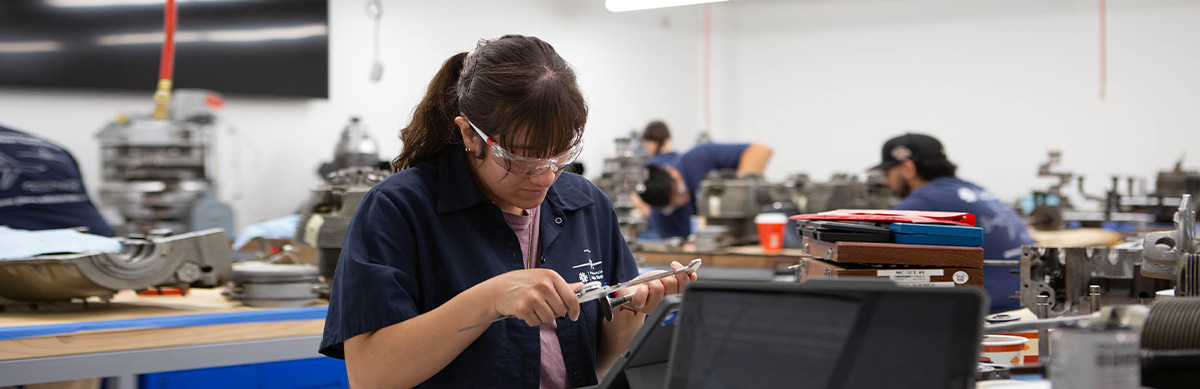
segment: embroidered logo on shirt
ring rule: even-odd
[[[978,201],[979,197],[976,192],[969,188],[963,187],[958,189],[958,197],[963,201],[967,203],[973,203]]]
[[[581,269],[587,267],[586,271],[579,271],[579,281],[585,283],[591,281],[604,280],[604,275],[603,268],[598,266],[602,264],[602,261],[597,262],[590,259],[590,249],[583,249],[584,255],[588,255],[587,262],[573,266],[574,269]]]

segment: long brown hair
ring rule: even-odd
[[[463,115],[507,150],[521,151],[527,157],[544,158],[559,155],[581,142],[588,109],[571,66],[557,54],[551,45],[537,38],[518,35],[507,35],[493,40],[481,41],[473,52],[456,54],[445,61],[430,83],[424,97],[414,110],[412,121],[399,132],[404,148],[392,162],[393,171],[402,170],[434,158],[447,146],[463,144],[459,128],[453,121],[456,116]],[[483,142],[473,147],[472,158],[482,158],[485,154]]]

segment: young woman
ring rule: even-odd
[[[615,284],[638,276],[632,254],[621,236],[612,204],[593,184],[579,176],[561,171],[579,156],[588,109],[570,66],[545,42],[533,37],[510,35],[480,43],[473,52],[457,54],[446,61],[431,82],[410,123],[400,133],[405,148],[393,162],[395,174],[373,188],[362,201],[348,229],[337,269],[320,353],[345,360],[352,387],[573,387],[593,384],[626,347],[647,313],[667,294],[679,293],[695,276],[677,275],[637,287],[629,310],[617,310],[611,323],[600,316],[598,302],[578,303],[573,290],[589,280]],[[517,317],[461,332],[457,330],[504,315]]]

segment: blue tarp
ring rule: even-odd
[[[228,324],[325,319],[328,306],[309,307],[201,314],[180,315],[114,320],[81,322],[13,327],[0,327],[0,340],[66,334],[83,331],[144,328],[165,328]]]

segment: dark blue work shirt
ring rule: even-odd
[[[664,165],[668,165],[673,163],[679,156],[678,152],[672,151],[652,156],[648,159],[648,164]]]
[[[14,229],[35,230],[87,227],[92,234],[114,236],[114,231],[103,219],[88,196],[76,161],[70,153],[63,148],[43,139],[18,131],[0,126],[0,225],[6,225]]]
[[[676,209],[670,215],[664,215],[659,208],[652,209],[648,226],[656,231],[662,238],[677,237],[686,237],[691,234],[691,216],[696,214],[695,204],[701,181],[713,170],[730,169],[737,169],[740,161],[741,155],[750,144],[728,144],[704,143],[694,147],[673,161],[662,165],[673,167],[679,171],[689,191],[690,200],[687,204]]]
[[[502,215],[502,211],[479,191],[471,176],[463,150],[448,146],[439,157],[390,176],[367,193],[349,225],[335,276],[320,353],[344,359],[343,342],[355,336],[395,324],[433,310],[473,286],[500,274],[525,268],[518,239]],[[548,191],[541,208],[540,267],[557,271],[568,283],[594,281],[612,284],[633,279],[638,273],[633,256],[621,234],[610,200],[589,181],[575,174],[563,173]],[[515,318],[494,323],[453,361],[419,387],[538,387],[540,378],[540,330]],[[596,301],[584,303],[579,320],[557,319],[558,334],[570,386],[595,385],[599,330],[603,320]],[[423,358],[418,350],[410,350],[402,358]]]
[[[937,178],[910,193],[893,209],[956,212],[967,212],[975,215],[977,219],[976,226],[984,229],[983,246],[985,259],[1020,260],[1022,245],[1033,245],[1034,241],[1021,217],[1010,207],[998,199],[995,195],[976,185],[951,176]],[[1018,301],[1009,299],[1019,290],[1019,274],[1013,274],[1010,270],[1017,270],[1017,266],[983,266],[984,284],[991,298],[991,312],[1000,312],[1022,308]]]

